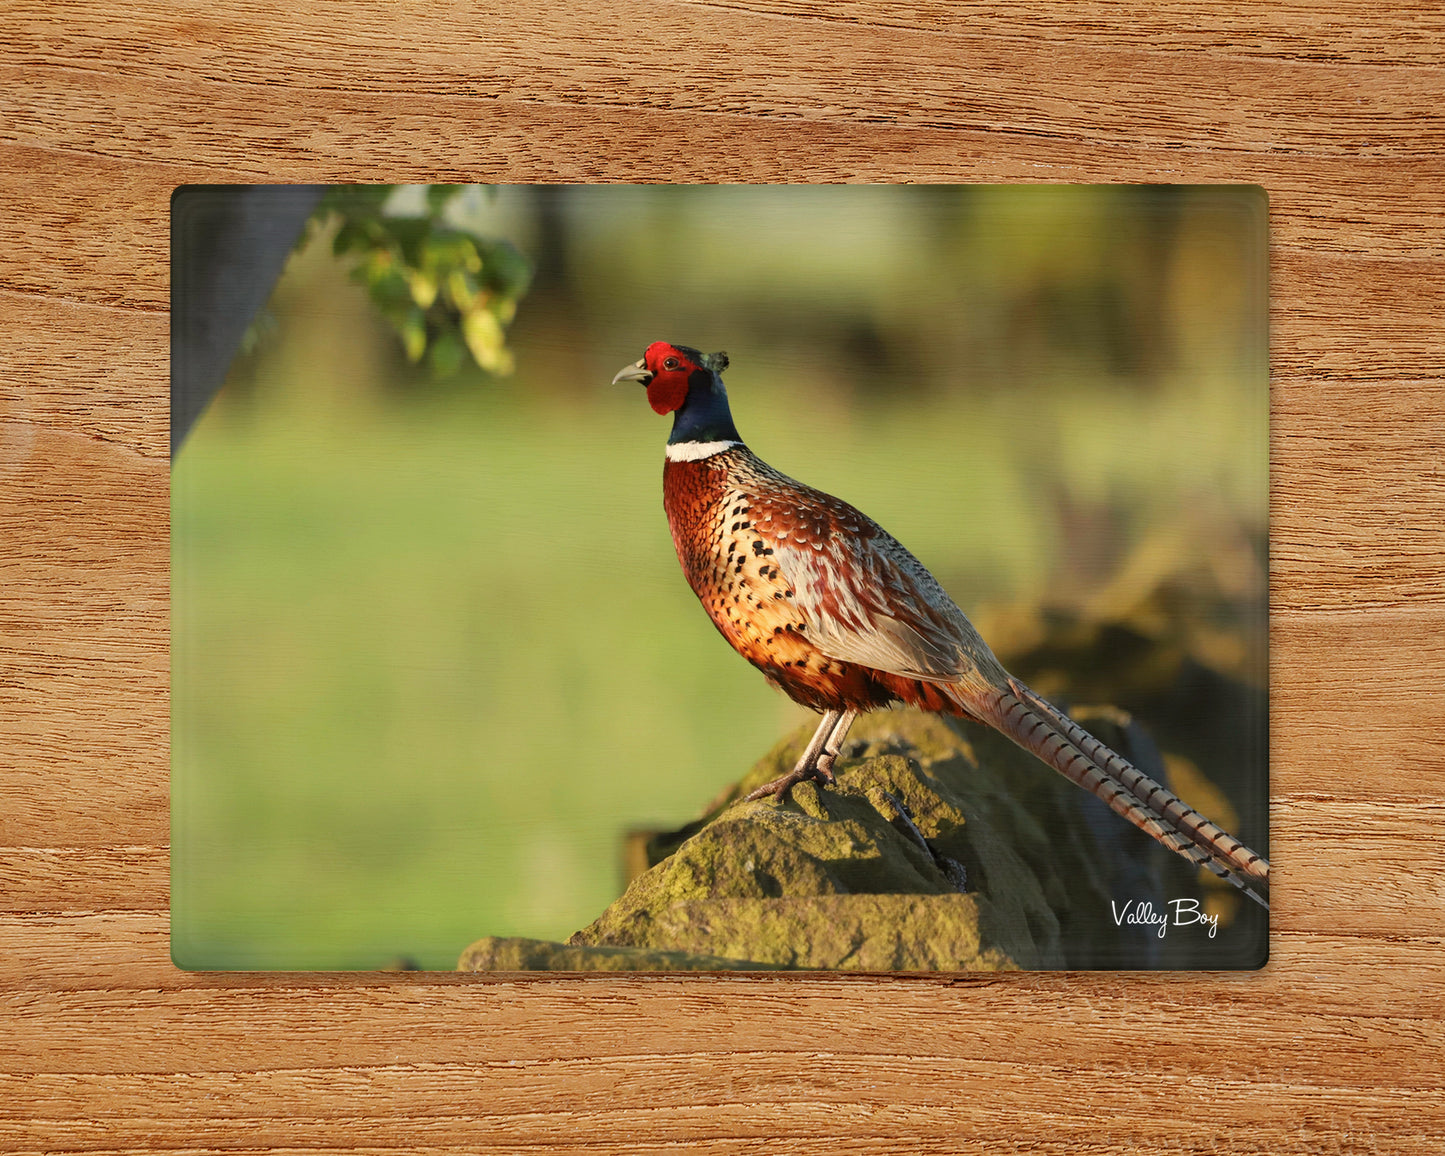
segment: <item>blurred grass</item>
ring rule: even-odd
[[[190,968],[373,968],[400,959],[450,970],[464,946],[485,934],[563,938],[595,917],[619,892],[622,834],[630,828],[678,826],[808,714],[784,700],[722,642],[683,582],[661,507],[661,458],[667,427],[635,392],[606,383],[653,338],[704,343],[660,306],[654,323],[562,351],[522,335],[516,379],[400,401],[389,394],[364,300],[315,254],[299,254],[277,294],[279,352],[201,419],[173,468],[173,955]],[[996,387],[862,395],[839,389],[830,363],[772,357],[763,343],[729,345],[734,416],[753,449],[782,470],[859,505],[917,553],[975,618],[1048,602],[1085,606],[1122,580],[1148,585],[1159,570],[1229,572],[1242,597],[1263,596],[1263,563],[1250,553],[1263,533],[1267,477],[1267,391],[1224,355],[1140,387],[1093,366],[1067,376],[1051,371]],[[566,390],[540,376],[558,364],[570,365]]]

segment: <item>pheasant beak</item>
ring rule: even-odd
[[[635,363],[625,367],[614,376],[612,384],[617,384],[627,382],[637,382],[645,385],[651,381],[654,375],[646,366],[644,358]]]

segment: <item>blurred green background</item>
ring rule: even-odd
[[[787,473],[845,498],[881,522],[931,568],[1005,658],[1046,606],[1093,619],[1126,616],[1163,584],[1189,592],[1158,630],[1187,640],[1201,660],[1255,685],[1264,684],[1268,446],[1266,200],[1258,187],[586,187],[471,188],[445,200],[444,218],[468,234],[512,243],[531,278],[512,276],[516,310],[498,309],[487,372],[426,312],[433,352],[418,349],[415,277],[389,319],[329,214],[314,219],[218,396],[175,459],[173,473],[173,957],[188,968],[452,968],[464,946],[485,934],[565,939],[620,893],[624,834],[682,824],[808,714],[777,694],[719,638],[681,576],[660,502],[665,420],[611,376],[658,338],[731,354],[727,380],[738,426],[756,453]],[[380,206],[386,222],[425,212],[426,190],[402,187]]]

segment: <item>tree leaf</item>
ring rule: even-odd
[[[425,310],[430,308],[437,298],[439,287],[438,280],[434,273],[415,269],[406,269],[404,272],[412,299],[420,309]]]
[[[442,330],[430,343],[428,354],[428,361],[435,377],[447,377],[455,374],[460,367],[466,354],[466,349],[451,330]]]
[[[466,345],[479,367],[494,374],[503,375],[510,373],[513,366],[511,352],[506,348],[504,332],[498,318],[486,307],[478,306],[463,315],[461,328]]]
[[[427,334],[425,316],[421,309],[413,309],[403,317],[397,326],[408,360],[413,363],[418,362],[426,351],[427,345]]]

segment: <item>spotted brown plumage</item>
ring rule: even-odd
[[[664,505],[684,575],[719,631],[737,651],[794,700],[824,715],[795,768],[748,797],[781,796],[807,778],[830,784],[843,739],[857,713],[897,702],[985,722],[1109,805],[1115,812],[1177,853],[1227,879],[1266,907],[1269,863],[1141,772],[1007,672],[956,604],[921,563],[883,528],[849,504],[777,472],[747,449],[733,424],[721,376],[728,358],[658,341],[613,380],[644,383],[654,411],[674,414],[664,470]]]
[[[809,633],[812,624],[784,570],[789,530],[781,527],[780,502],[801,488],[770,469],[741,444],[696,461],[667,461],[664,468],[664,504],[685,575],[720,632],[737,651],[795,700],[821,712],[841,706],[868,709],[889,702],[889,696],[871,683],[864,669],[835,659],[822,652]],[[826,540],[827,528],[807,538],[794,520],[791,540],[802,543]]]

